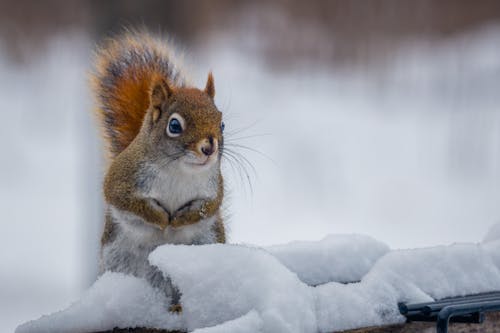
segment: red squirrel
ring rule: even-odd
[[[221,165],[224,125],[221,114],[214,102],[215,91],[213,75],[209,73],[205,88],[201,90],[188,85],[168,42],[153,37],[147,33],[128,32],[117,38],[108,40],[96,50],[95,68],[92,78],[92,86],[97,102],[97,111],[109,149],[109,166],[104,179],[103,191],[106,205],[105,226],[101,241],[101,271],[117,271],[145,278],[155,287],[169,289],[169,283],[147,260],[148,254],[161,244],[195,244],[224,243],[226,238],[221,211],[224,189]]]

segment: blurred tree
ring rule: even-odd
[[[490,0],[471,1],[463,0],[420,1],[398,0],[322,0],[307,2],[297,0],[257,1],[229,0],[200,0],[174,1],[146,0],[142,1],[128,0],[111,0],[107,1],[89,0],[48,0],[43,2],[22,1],[0,1],[0,38],[7,43],[10,53],[18,60],[20,53],[32,53],[33,47],[40,46],[47,37],[59,31],[76,28],[91,32],[94,39],[99,40],[104,36],[119,32],[125,27],[145,27],[155,32],[168,33],[184,43],[189,44],[218,32],[249,30],[261,38],[259,48],[272,64],[286,66],[291,61],[301,60],[349,63],[362,63],[385,58],[406,40],[421,37],[432,40],[446,38],[474,27],[494,22],[500,23],[500,1]]]

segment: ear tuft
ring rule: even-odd
[[[151,88],[150,95],[150,106],[155,109],[160,109],[162,104],[172,95],[173,91],[165,80],[161,78],[161,79],[156,80],[153,84]]]
[[[212,98],[210,99],[214,99],[215,94],[214,79],[212,73],[213,72],[209,72],[207,81],[205,89],[205,93],[206,93]]]

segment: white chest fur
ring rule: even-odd
[[[198,199],[213,199],[217,196],[218,186],[217,168],[215,166],[199,172],[189,172],[178,166],[174,166],[163,170],[155,170],[156,177],[152,180],[148,191],[143,195],[157,200],[170,212],[174,212],[184,205],[193,200]]]
[[[176,228],[168,227],[164,230],[148,223],[137,215],[109,206],[109,212],[116,227],[115,238],[102,248],[102,269],[120,271],[142,276],[150,275],[151,269],[147,262],[148,254],[158,246],[165,244],[180,244],[195,245],[215,243],[217,239],[215,228],[218,217],[214,216],[201,220],[194,224]],[[201,199],[211,199],[216,197],[218,189],[218,175],[216,166],[197,173],[189,173],[177,167],[172,167],[165,170],[154,170],[155,177],[150,179],[142,195],[147,198],[155,199],[166,209],[170,212],[174,212],[192,200]]]

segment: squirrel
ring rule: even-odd
[[[167,296],[172,296],[172,304],[178,304],[178,293],[169,280],[147,261],[148,254],[161,244],[196,244],[225,243],[226,237],[221,211],[224,189],[221,165],[224,125],[221,114],[214,102],[215,90],[213,74],[209,73],[205,88],[201,90],[190,86],[179,68],[179,64],[169,43],[146,32],[127,32],[118,37],[109,39],[95,51],[95,70],[91,75],[92,88],[97,101],[97,111],[108,146],[110,161],[103,183],[105,206],[105,224],[101,242],[101,273],[108,271],[122,272],[146,279],[154,286],[165,290]]]

